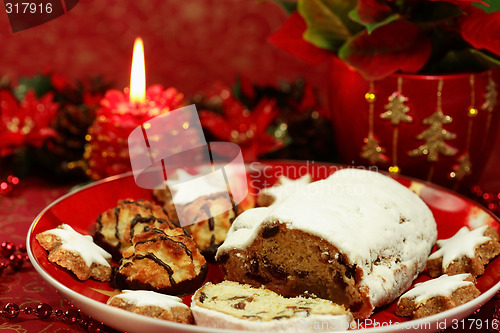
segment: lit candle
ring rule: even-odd
[[[142,39],[139,37],[135,40],[133,52],[131,73],[130,86],[130,103],[144,103],[146,100],[146,76],[145,69],[144,48]]]
[[[152,85],[146,89],[145,59],[142,38],[137,38],[134,44],[131,72],[130,87],[123,90],[108,90],[101,102],[101,106],[96,113],[96,118],[86,137],[87,141],[84,157],[88,166],[86,174],[93,179],[99,179],[131,170],[127,140],[131,131],[152,118],[161,114],[184,106],[184,95],[172,87],[165,89],[160,85]]]

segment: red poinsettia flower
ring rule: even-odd
[[[490,51],[497,55],[500,55],[500,12],[486,13],[484,11],[471,7],[469,10],[468,15],[464,16],[461,26],[461,34],[464,39],[475,48],[480,50],[483,49]]]
[[[292,13],[281,29],[270,37],[271,42],[295,56],[315,64],[327,59],[328,55],[339,58],[358,71],[368,80],[378,80],[396,72],[413,73],[417,72],[436,73],[451,72],[454,68],[458,71],[487,69],[497,65],[500,60],[500,46],[498,33],[500,24],[500,15],[498,11],[487,14],[481,7],[489,6],[486,1],[478,0],[371,0],[343,1],[297,0],[297,10]],[[495,55],[483,54],[483,50],[491,51]],[[458,38],[461,31],[462,39]]]
[[[54,118],[58,110],[58,104],[53,101],[53,94],[49,93],[38,99],[33,91],[29,90],[23,99],[20,103],[10,92],[4,91],[0,91],[0,117],[2,121],[0,123],[0,157],[11,154],[15,149],[27,145],[39,147],[49,138],[56,136],[56,132],[50,127],[50,123]]]
[[[246,162],[256,161],[259,156],[277,149],[283,147],[283,142],[274,137],[266,132],[270,124],[276,117],[279,111],[276,107],[276,100],[262,99],[254,109],[250,111],[240,102],[232,96],[228,96],[223,103],[223,115],[217,114],[213,112],[202,110],[200,112],[201,125],[218,139],[238,144],[242,151],[243,157]]]

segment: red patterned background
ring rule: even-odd
[[[107,79],[114,80],[118,88],[128,85],[133,41],[138,36],[143,36],[145,47],[148,85],[156,83],[174,86],[188,94],[194,93],[216,81],[231,83],[237,74],[247,75],[251,80],[261,84],[274,83],[279,79],[292,79],[302,75],[313,85],[321,87],[327,85],[327,66],[311,67],[305,63],[290,56],[267,42],[267,37],[285,21],[286,15],[280,8],[271,2],[262,1],[222,0],[191,0],[187,1],[159,0],[136,1],[132,0],[81,0],[77,6],[65,15],[45,24],[13,34],[6,13],[0,9],[0,74],[21,75],[31,75],[48,68],[71,78],[80,78],[90,74],[103,74]]]

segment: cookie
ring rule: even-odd
[[[486,266],[494,257],[500,254],[500,245],[498,232],[493,228],[487,225],[471,230],[466,227],[462,227],[453,237],[437,241],[437,250],[429,256],[427,263],[428,274],[432,277],[436,277],[442,274],[446,274],[450,275],[464,273],[470,273],[474,276],[479,276],[483,274]]]
[[[475,278],[470,274],[459,274],[450,276],[445,274],[435,279],[429,280],[425,282],[416,284],[413,288],[401,296],[398,302],[398,306],[396,311],[396,315],[413,319],[423,318],[455,307],[465,303],[475,298],[480,295],[480,291],[475,287]]]
[[[193,324],[193,317],[190,308],[182,302],[181,298],[174,296],[157,293],[152,291],[138,290],[123,290],[121,293],[110,298],[106,304],[135,313],[159,319],[180,323],[189,324]]]
[[[184,295],[195,291],[204,282],[208,269],[206,261],[189,235],[172,233],[167,224],[160,224],[157,228],[149,226],[132,238],[132,245],[122,253],[123,257],[120,261],[120,265],[114,277],[114,286],[120,289],[140,289],[175,295]]]
[[[121,258],[121,253],[131,245],[131,240],[135,233],[139,232],[147,225],[151,226],[155,225],[164,224],[171,230],[176,230],[177,226],[171,221],[162,207],[148,200],[136,200],[129,199],[125,200],[119,200],[116,207],[107,210],[98,216],[95,227],[95,233],[94,237],[97,244],[109,251],[118,262]],[[179,228],[179,235],[185,232]]]
[[[111,259],[111,255],[93,242],[92,236],[88,235],[83,235],[77,232],[70,226],[66,224],[62,224],[56,228],[42,232],[36,235],[36,239],[45,250],[49,252],[48,256],[48,260],[57,264],[69,270],[75,274],[79,280],[85,281],[91,277],[99,281],[109,281],[111,276],[112,270],[110,263]]]

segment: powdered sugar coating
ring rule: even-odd
[[[275,200],[270,206],[274,206],[288,197],[296,193],[300,193],[306,186],[312,182],[312,178],[310,174],[306,174],[297,179],[291,179],[285,176],[280,176],[277,181],[277,183],[273,186],[265,188],[260,191],[260,193],[271,197]]]
[[[66,224],[62,224],[56,228],[44,232],[41,234],[50,234],[59,238],[61,243],[61,248],[81,256],[86,265],[90,267],[94,263],[99,264],[107,267],[111,267],[109,263],[112,255],[94,243],[91,235],[83,235],[77,232],[70,226]]]
[[[472,275],[468,274],[459,274],[450,276],[446,274],[442,275],[438,278],[421,283],[417,283],[413,288],[401,296],[401,298],[411,298],[415,297],[415,303],[420,304],[433,297],[439,296],[443,296],[447,297],[451,296],[453,292],[462,287],[474,284],[470,281],[464,281]]]
[[[483,235],[488,227],[487,225],[475,229],[470,230],[466,227],[462,227],[455,235],[450,238],[436,241],[440,248],[440,249],[429,256],[429,260],[438,258],[442,256],[443,260],[442,266],[445,269],[455,260],[465,256],[471,258],[475,256],[475,250],[477,246],[491,240],[491,238]]]
[[[342,169],[326,179],[309,184],[301,192],[289,196],[276,206],[249,210],[238,217],[233,224],[224,242],[217,252],[218,256],[233,249],[243,250],[253,243],[263,223],[270,222],[285,223],[288,229],[298,229],[325,239],[346,255],[351,265],[355,264],[363,270],[361,286],[366,288],[372,304],[375,307],[393,300],[409,287],[412,282],[425,267],[427,258],[437,238],[436,223],[429,208],[417,195],[404,186],[387,176],[374,172],[356,169]]]

